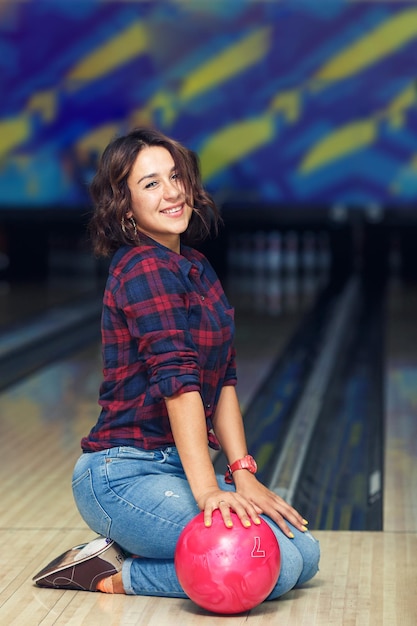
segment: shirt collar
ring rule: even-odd
[[[193,248],[181,243],[181,250],[179,254],[148,236],[143,233],[139,233],[139,248],[141,244],[153,246],[165,252],[168,258],[169,258],[179,265],[182,272],[187,276],[194,266],[197,270],[200,277],[204,273],[204,267]]]

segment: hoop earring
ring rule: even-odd
[[[124,215],[121,220],[121,228],[124,234],[128,237],[132,238],[126,227],[126,225],[125,220]],[[132,226],[134,233],[133,239],[137,237],[137,228],[136,223],[133,217],[129,217],[131,218],[127,218]]]
[[[138,234],[137,230],[137,226],[135,221],[133,217],[129,218],[129,220],[132,225],[134,233],[134,238],[136,238]]]

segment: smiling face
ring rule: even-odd
[[[152,146],[141,149],[134,163],[127,181],[131,196],[131,209],[127,214],[128,218],[134,217],[137,229],[161,244],[176,252],[180,252],[180,236],[187,228],[192,215],[192,208],[186,203],[184,189],[176,170],[174,161],[170,153],[165,147]]]

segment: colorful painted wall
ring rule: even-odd
[[[79,207],[89,201],[85,190],[100,152],[113,136],[141,123],[155,125],[199,152],[206,186],[222,200],[245,199],[265,202],[310,204],[337,203],[357,205],[375,203],[412,207],[417,199],[417,4],[410,2],[379,2],[223,0],[153,1],[3,0],[0,5],[0,202],[2,207]]]

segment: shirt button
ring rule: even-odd
[[[206,406],[206,408],[211,408],[211,404],[209,403],[207,403]]]
[[[201,300],[204,301],[205,300],[205,296],[203,295],[201,295]]]

